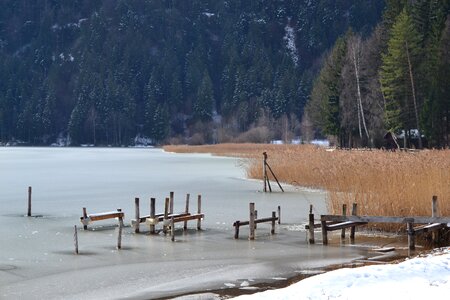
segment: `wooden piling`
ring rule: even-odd
[[[170,193],[170,211],[169,209],[170,214],[173,214],[174,212],[174,193],[172,190]]]
[[[327,245],[328,243],[328,238],[326,222],[325,220],[321,220],[322,235],[322,239],[323,245]]]
[[[166,222],[168,218],[169,210],[169,203],[170,199],[169,198],[165,198],[164,216],[163,233],[166,234],[167,234],[167,226]]]
[[[309,242],[310,244],[314,244],[315,243],[314,230],[314,213],[313,215],[312,210],[313,206],[311,205],[310,204],[309,219],[309,230],[308,228],[309,234]]]
[[[352,216],[357,216],[357,203],[353,203],[352,206],[352,213],[351,211]],[[354,241],[355,235],[356,226],[352,226],[351,229],[350,237],[352,241],[353,239]]]
[[[197,212],[199,214],[201,214],[201,195],[198,195]],[[197,221],[197,230],[201,230],[201,219],[200,217]]]
[[[276,213],[274,210],[272,213],[272,220],[271,233],[272,235],[275,234],[275,225]]]
[[[171,218],[171,241],[174,242],[175,240],[175,223],[173,215]]]
[[[258,212],[259,211],[255,210],[255,220],[259,219],[258,218]],[[254,228],[257,229],[257,223],[255,222]]]
[[[135,221],[136,219],[135,228],[135,233],[139,233],[140,229],[140,221],[139,223],[140,217],[139,200],[139,199],[137,196],[135,199]]]
[[[281,208],[282,207],[278,206],[278,223],[280,226],[281,222]]]
[[[189,192],[186,196],[185,212],[187,215],[189,212],[189,207],[190,195]],[[187,229],[187,221],[184,222],[183,230],[186,231]]]
[[[267,170],[266,166],[267,154],[266,152],[263,152],[263,180],[264,184],[263,191],[266,192],[267,192]]]
[[[250,212],[249,229],[249,240],[254,240],[255,238],[255,203],[250,203],[249,206]]]
[[[409,250],[415,250],[415,234],[412,222],[407,222],[407,226],[408,242]]]
[[[154,221],[155,217],[155,203],[156,199],[155,198],[151,198],[150,201],[150,216]],[[150,225],[150,233],[153,234],[155,233],[155,225]]]
[[[432,198],[432,217],[439,217],[438,198],[438,197],[434,195]],[[437,244],[440,238],[440,231],[438,230],[434,231],[433,230],[431,234],[432,238],[432,242],[433,244]]]
[[[346,216],[347,210],[347,204],[343,204],[342,207],[342,215],[345,216]],[[345,229],[344,227],[341,231],[341,238],[344,239],[345,239]]]
[[[83,219],[86,219],[87,217],[87,212],[86,207],[84,207],[82,208],[83,214]],[[87,230],[87,225],[83,225],[83,229],[86,230]]]
[[[75,250],[75,254],[78,254],[79,253],[78,246],[78,240],[77,231],[77,227],[78,226],[74,225],[74,242]]]
[[[235,224],[235,233],[234,238],[237,239],[239,238],[239,233],[240,221],[236,221]]]
[[[123,221],[123,218],[121,217],[119,217],[119,228],[118,232],[117,249],[121,250],[122,238]],[[119,212],[123,211],[119,208],[116,210]]]
[[[28,205],[27,216],[30,217],[31,217],[31,213],[32,197],[32,188],[30,185],[28,188]]]

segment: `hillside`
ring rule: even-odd
[[[280,0],[276,1],[176,0],[159,1],[117,0],[5,0],[0,2],[0,142],[19,140],[26,143],[47,145],[56,141],[58,137],[69,138],[72,144],[119,145],[131,145],[136,136],[148,136],[154,143],[171,142],[206,143],[236,140],[262,141],[272,138],[283,138],[298,133],[306,102],[325,51],[350,28],[364,36],[368,35],[380,20],[384,7],[383,1],[341,1]]]

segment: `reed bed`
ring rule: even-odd
[[[262,180],[262,152],[267,152],[269,163],[280,181],[294,185],[325,189],[327,193],[329,213],[341,214],[343,204],[350,208],[353,202],[358,204],[358,214],[365,215],[394,216],[431,216],[431,201],[433,194],[438,197],[440,215],[450,216],[450,150],[427,150],[416,152],[390,152],[378,150],[367,151],[326,149],[307,145],[283,145],[225,144],[221,145],[178,148],[166,147],[167,151],[179,152],[177,148],[185,152],[207,152],[219,155],[232,155],[246,158],[246,168],[248,177]],[[383,230],[396,231],[399,226],[378,226]]]

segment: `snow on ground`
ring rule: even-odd
[[[413,258],[397,264],[368,266],[357,268],[344,268],[308,278],[283,289],[271,290],[251,295],[240,296],[234,299],[244,300],[249,299],[323,299],[397,299],[431,299],[435,300],[442,299],[449,299],[450,291],[450,247],[442,249],[437,249],[430,254],[424,256]]]

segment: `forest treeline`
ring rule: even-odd
[[[104,145],[128,145],[134,143],[136,137],[147,137],[154,143],[209,143],[233,141],[267,142],[271,139],[285,139],[302,134],[306,137],[321,133],[342,135],[351,129],[341,114],[336,116],[336,122],[323,127],[316,117],[324,112],[311,107],[308,118],[302,118],[312,89],[312,100],[317,100],[314,93],[319,93],[315,79],[324,60],[339,74],[353,73],[346,62],[347,48],[351,43],[348,33],[330,53],[343,63],[335,64],[323,55],[352,27],[354,40],[361,37],[361,49],[367,46],[367,38],[381,19],[385,6],[385,1],[267,0],[4,0],[0,3],[0,142],[21,141],[25,143],[48,145],[63,137],[73,145],[85,144]],[[368,100],[368,90],[377,70],[363,70],[369,63],[361,57],[361,81],[362,109],[370,137],[384,125],[371,119],[379,116],[378,110],[372,112],[368,102],[377,109],[379,95],[374,89],[372,93],[377,102]],[[372,35],[369,39],[379,43],[379,48],[358,52],[371,58],[373,64],[380,64],[381,58],[375,57],[378,50],[385,52],[388,32],[401,10],[395,11],[373,33],[382,35],[380,42]],[[417,97],[421,112],[427,107],[436,114],[442,113],[431,103],[441,95],[433,95],[428,106],[423,95],[425,88],[417,77]],[[345,97],[341,78],[337,78],[335,90],[322,81],[323,88],[338,93],[338,108]],[[429,33],[432,24],[425,23],[422,32],[420,49],[424,49],[435,36]],[[411,56],[423,59],[422,55],[411,50]],[[348,87],[348,99],[354,99],[353,91]],[[433,51],[441,54],[441,42]],[[321,131],[312,129],[310,119]],[[320,77],[328,76],[323,68]],[[350,110],[355,110],[355,105],[349,103]],[[427,74],[437,74],[431,68]],[[327,100],[332,111],[332,101]]]
[[[383,146],[385,137],[397,136],[397,145],[390,146],[420,147],[424,146],[441,148],[450,146],[450,4],[448,0],[388,0],[383,17],[370,36],[366,37],[357,32],[349,30],[346,34],[338,39],[332,48],[325,56],[322,68],[313,85],[304,120],[308,120],[325,135],[332,136],[337,144],[344,147],[363,146]]]

